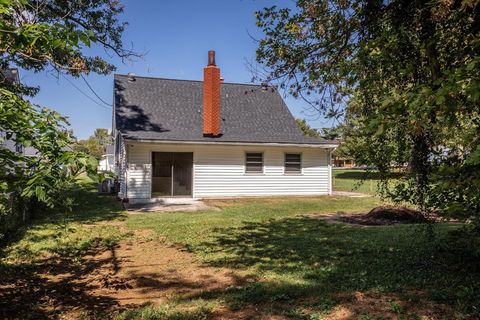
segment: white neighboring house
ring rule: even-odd
[[[218,198],[222,197],[259,196],[290,196],[327,195],[332,193],[331,151],[337,146],[335,142],[304,136],[278,92],[265,84],[257,85],[225,83],[220,76],[220,70],[216,67],[214,52],[210,50],[208,66],[204,68],[204,81],[177,80],[123,75],[114,75],[114,88],[113,132],[115,139],[115,170],[120,186],[119,197],[132,203],[152,202],[168,197]]]
[[[113,172],[115,171],[114,164],[114,146],[112,145],[107,145],[106,148],[106,154],[102,155],[102,159],[99,161],[99,165],[97,169],[98,171],[105,172]]]

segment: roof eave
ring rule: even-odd
[[[249,142],[209,141],[194,141],[172,140],[143,139],[137,139],[125,138],[125,142],[145,143],[168,144],[190,144],[213,145],[232,145],[239,146],[237,145],[256,146],[274,146],[293,147],[297,147],[318,148],[329,149],[338,147],[338,144],[329,141],[324,143],[315,144],[303,143],[292,143],[270,142]]]

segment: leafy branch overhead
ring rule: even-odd
[[[118,21],[118,15],[124,10],[118,1],[101,0],[95,1],[28,0],[0,0],[0,130],[0,132],[17,146],[33,148],[37,155],[33,157],[5,148],[0,148],[0,213],[14,214],[11,198],[16,197],[15,202],[39,202],[51,207],[67,208],[71,204],[65,191],[73,185],[81,172],[94,176],[96,172],[97,159],[85,153],[72,150],[73,138],[67,129],[68,121],[58,113],[43,107],[32,104],[28,99],[39,91],[39,87],[28,87],[8,77],[8,71],[12,66],[37,72],[52,70],[76,76],[89,73],[110,74],[116,67],[100,56],[86,54],[86,48],[93,46],[103,48],[110,58],[115,55],[123,59],[130,59],[140,56],[123,47],[121,39],[126,23]],[[0,234],[4,231],[2,226]]]
[[[121,35],[127,23],[119,22],[117,16],[124,10],[119,2],[106,0],[96,1],[62,1],[40,0],[35,1],[23,0],[2,0],[0,4],[0,13],[2,17],[0,21],[0,52],[2,56],[3,68],[7,67],[6,63],[11,63],[26,69],[42,70],[49,65],[56,69],[64,70],[74,75],[92,72],[107,74],[114,70],[114,66],[98,56],[87,56],[81,50],[94,44],[103,46],[107,51],[117,55],[123,59],[129,59],[140,55],[122,47]]]
[[[359,163],[377,167],[386,181],[391,171],[400,170],[405,172],[404,179],[395,185],[382,183],[382,193],[396,201],[405,201],[418,206],[427,214],[433,211],[447,216],[476,220],[480,218],[480,168],[477,161],[480,139],[480,5],[478,0],[431,1],[395,0],[376,2],[361,0],[297,0],[295,9],[269,7],[257,13],[257,24],[264,33],[257,50],[257,61],[265,67],[267,80],[276,80],[293,95],[308,100],[316,110],[330,117],[344,117],[343,142]]]

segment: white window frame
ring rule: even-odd
[[[303,154],[300,152],[284,152],[283,164],[284,172],[285,175],[303,175]],[[287,159],[286,161],[287,154],[296,154],[300,156],[300,169],[299,171],[289,172],[287,170]]]
[[[263,175],[264,173],[265,161],[264,156],[264,152],[258,151],[246,151],[244,154],[244,173],[247,175]],[[247,171],[247,154],[261,154],[262,157],[261,168],[263,170],[259,171]]]

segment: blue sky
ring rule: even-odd
[[[252,61],[255,57],[256,43],[251,37],[260,38],[261,34],[255,25],[255,11],[271,5],[291,6],[293,1],[243,0],[210,0],[206,1],[184,0],[167,1],[153,0],[122,0],[125,9],[121,19],[130,23],[122,37],[125,47],[133,46],[134,51],[146,53],[143,59],[132,62],[122,63],[118,58],[104,56],[118,67],[116,73],[124,74],[132,72],[140,76],[201,80],[203,75],[203,68],[207,61],[207,50],[216,50],[216,61],[226,82],[250,83],[252,76],[246,65],[246,61]],[[41,91],[32,101],[55,110],[68,117],[75,134],[80,140],[92,134],[95,128],[111,128],[112,109],[97,99],[80,78],[68,77],[70,82],[62,77],[57,79],[53,74],[37,73],[21,70],[21,81],[30,85],[40,85]],[[113,101],[113,74],[108,76],[90,75],[86,78],[98,95],[109,104]],[[302,101],[287,97],[286,102],[293,114],[297,117],[307,118],[313,127],[325,127],[329,125],[322,119],[314,121],[303,113],[306,107]],[[94,103],[70,83],[71,82],[101,105]],[[103,50],[92,48],[92,52],[103,52]]]

